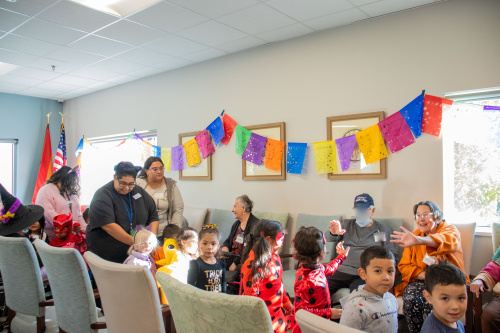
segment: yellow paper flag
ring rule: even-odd
[[[366,164],[370,164],[380,160],[387,157],[388,153],[381,133],[378,124],[376,124],[359,132],[355,134],[360,150],[362,153],[365,160]]]
[[[317,174],[332,173],[337,173],[336,150],[336,145],[334,140],[330,140],[332,141],[317,142],[313,144],[314,151],[316,164],[316,170]]]
[[[193,167],[201,162],[197,141],[194,138],[183,144],[187,159],[189,167]]]
[[[161,158],[164,165],[165,170],[167,171],[171,171],[171,148],[163,148],[162,146],[161,151]]]

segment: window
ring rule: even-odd
[[[447,94],[443,97],[454,100],[453,106],[443,113],[443,162],[444,192],[444,209],[446,217],[453,223],[468,222],[477,222],[478,231],[490,232],[492,222],[500,222],[500,88]]]
[[[1,159],[0,168],[0,182],[9,193],[15,195],[14,191],[15,187],[15,159],[17,140],[12,140],[0,139],[0,161]]]
[[[137,166],[143,166],[145,161],[151,154],[151,145],[157,145],[157,134],[156,130],[136,132],[146,143],[146,145],[142,140],[134,138],[134,136],[129,134],[123,134],[103,137],[99,137],[88,139],[88,143],[84,144],[83,151],[81,157],[81,170],[80,174],[81,188],[81,201],[82,205],[89,205],[96,190],[98,189],[113,179],[115,165],[122,161],[128,161]]]

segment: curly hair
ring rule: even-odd
[[[296,260],[304,267],[314,269],[314,268],[318,261],[318,257],[326,254],[326,240],[323,233],[315,227],[307,227],[301,226],[297,232],[293,241],[294,250],[293,257]]]
[[[65,198],[69,200],[69,197],[73,195],[79,196],[80,189],[79,180],[78,174],[76,169],[73,169],[68,166],[62,166],[59,170],[52,175],[46,182],[46,184],[52,184],[56,185],[59,189],[61,195]]]

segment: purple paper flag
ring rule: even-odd
[[[184,153],[182,144],[178,146],[174,147],[171,148],[171,171],[179,171],[184,169],[184,164],[183,155]]]
[[[264,154],[265,147],[267,142],[267,138],[256,134],[252,132],[249,140],[245,150],[243,154],[242,158],[248,161],[257,165],[261,165]]]
[[[392,115],[378,123],[379,128],[390,149],[391,152],[394,153],[414,143],[415,143],[415,139],[410,128],[404,118],[401,112],[397,112]]]
[[[335,140],[342,170],[343,171],[347,171],[349,168],[352,155],[357,143],[356,137],[354,134],[349,136],[340,138]]]
[[[205,159],[211,154],[215,152],[215,149],[209,136],[209,132],[205,129],[205,130],[201,131],[195,138],[196,141],[204,159]]]

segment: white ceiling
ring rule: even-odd
[[[440,0],[180,0],[160,1],[138,12],[122,18],[105,13],[65,0],[18,0],[14,2],[0,0],[0,62],[20,66],[0,77],[0,92],[4,92],[60,100],[65,100],[221,56],[238,51],[288,39],[378,16],[433,3]]]

